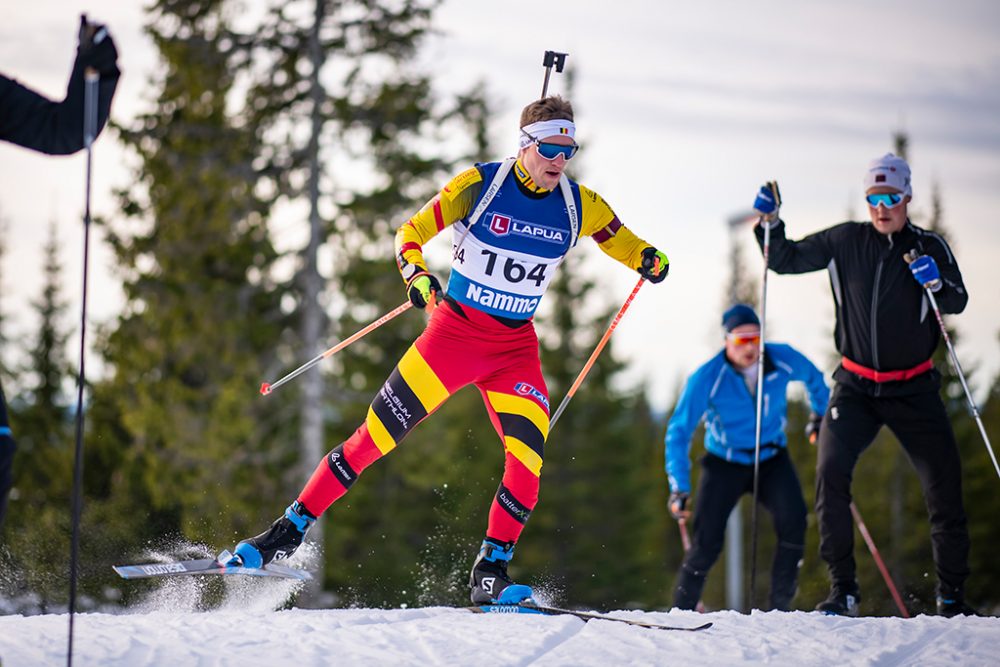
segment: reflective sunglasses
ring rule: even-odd
[[[548,160],[554,160],[561,154],[567,161],[573,158],[579,148],[578,144],[574,143],[567,145],[545,142],[541,141],[537,138],[522,130],[523,134],[531,139],[535,145],[540,156]]]
[[[876,208],[880,205],[886,208],[893,208],[899,205],[905,197],[905,195],[901,193],[884,193],[882,194],[871,194],[866,196],[866,200],[871,207]]]
[[[759,345],[761,338],[760,333],[729,333],[725,337],[735,345],[740,346],[750,344]]]

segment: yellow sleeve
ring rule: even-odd
[[[640,238],[622,224],[606,201],[599,194],[579,184],[582,205],[581,236],[591,236],[597,243],[602,251],[631,269],[637,269],[641,266],[643,250],[653,245]]]
[[[427,270],[421,246],[449,226],[468,215],[481,190],[482,176],[477,168],[473,167],[456,176],[412,217],[397,230],[395,237],[395,248],[397,264],[405,284],[418,272]]]

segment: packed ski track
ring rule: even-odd
[[[615,616],[665,625],[694,626],[711,620],[713,627],[696,633],[662,631],[599,620],[586,622],[575,617],[526,614],[475,614],[463,609],[440,607],[404,609],[289,609],[278,611],[303,582],[222,576],[223,594],[212,611],[200,611],[206,591],[220,585],[220,577],[186,576],[162,580],[143,601],[115,613],[79,613],[75,619],[74,664],[99,666],[289,664],[299,667],[326,665],[404,666],[497,664],[514,666],[707,665],[793,665],[797,667],[837,665],[997,665],[996,647],[1000,645],[1000,618],[844,618],[804,612],[756,612],[749,615],[726,611],[703,614],[685,611],[611,611]],[[65,664],[68,618],[66,614],[16,615],[0,616],[0,659],[4,667]]]

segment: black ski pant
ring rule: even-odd
[[[700,598],[707,574],[718,558],[723,548],[726,525],[730,514],[742,495],[753,492],[754,466],[730,463],[712,454],[707,454],[701,459],[702,471],[696,495],[691,547],[682,564],[674,591],[674,607],[694,610]],[[799,566],[804,553],[807,509],[798,477],[787,451],[781,447],[776,455],[759,463],[758,502],[772,515],[778,543],[772,563],[770,605],[773,609],[789,610],[796,591]]]
[[[852,514],[850,510],[852,473],[859,457],[873,441],[882,425],[886,425],[897,437],[918,475],[930,521],[932,549],[940,590],[960,596],[968,573],[969,539],[961,485],[961,464],[953,432],[942,401],[937,391],[925,392],[906,396],[874,397],[839,382],[834,388],[819,434],[816,486],[816,506],[820,535],[820,555],[828,565],[833,585],[853,586],[856,578]]]

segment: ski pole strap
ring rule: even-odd
[[[890,371],[880,371],[866,367],[851,360],[845,356],[841,363],[843,368],[862,377],[877,383],[883,383],[893,381],[901,381],[911,379],[929,371],[933,368],[933,360],[929,359],[914,367],[909,369]]]

